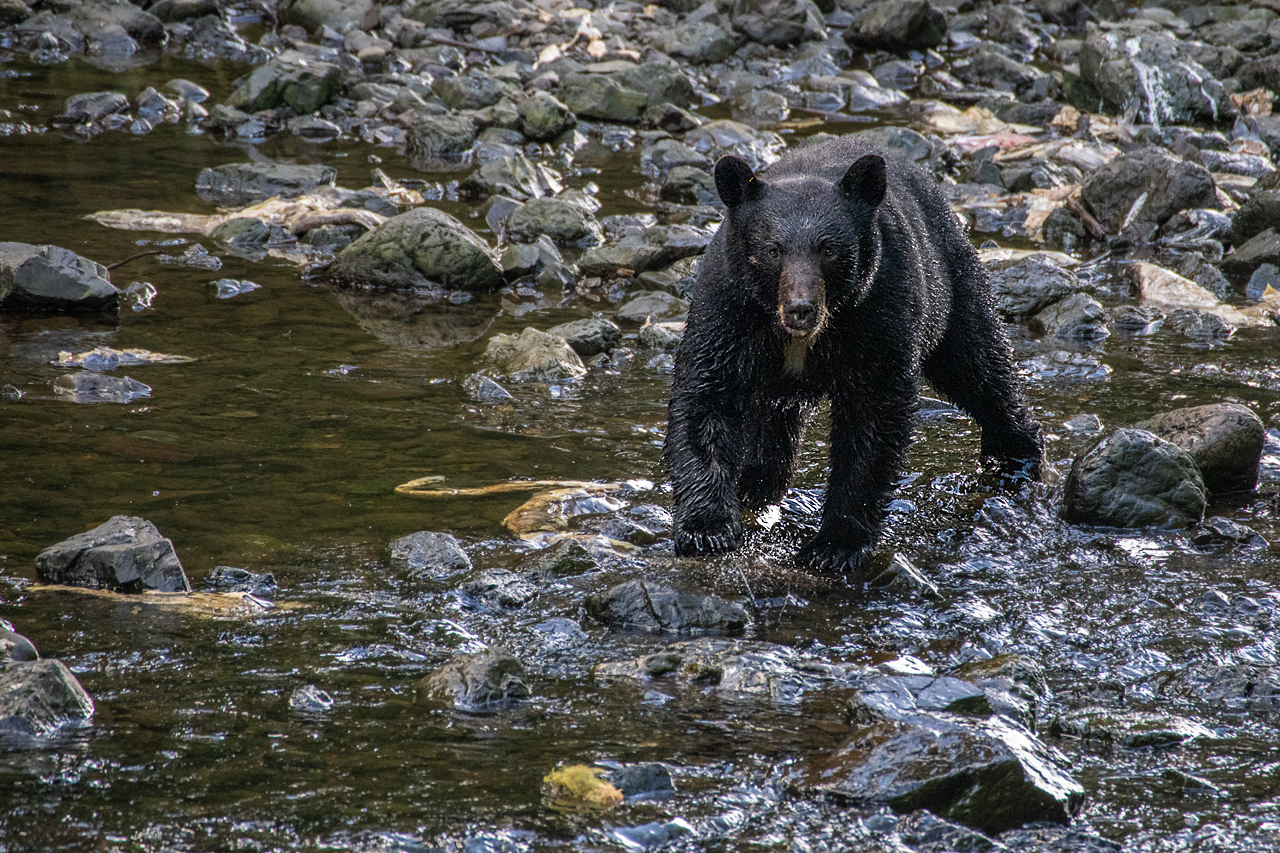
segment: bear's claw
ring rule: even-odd
[[[675,532],[675,550],[678,557],[707,555],[729,551],[739,547],[740,532],[729,525],[716,530],[694,530],[680,529]]]
[[[806,570],[814,574],[828,576],[852,575],[862,568],[874,551],[874,545],[870,544],[859,547],[851,547],[819,540],[813,540],[800,549],[796,557],[797,563]]]

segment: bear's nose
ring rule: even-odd
[[[787,301],[782,312],[784,324],[787,328],[800,331],[807,331],[812,329],[816,321],[817,311],[815,305],[808,299],[798,298]]]

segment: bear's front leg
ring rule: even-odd
[[[692,389],[683,386],[678,376],[670,403],[665,455],[674,495],[674,529],[675,551],[678,556],[695,556],[732,550],[740,544],[742,531],[739,509],[738,488],[742,459],[741,408],[722,393],[706,393],[698,384]]]
[[[797,560],[802,567],[817,574],[832,575],[853,574],[863,567],[877,544],[886,510],[886,496],[893,487],[902,469],[912,434],[912,414],[918,393],[913,386],[888,394],[881,388],[871,401],[868,396],[837,395],[833,397],[831,409],[830,475],[821,525],[817,536],[800,550]]]

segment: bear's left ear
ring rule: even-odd
[[[868,154],[860,158],[851,165],[840,182],[840,189],[846,198],[864,203],[872,208],[878,207],[884,200],[886,193],[886,164],[884,158],[877,154]]]
[[[714,177],[718,195],[727,207],[733,208],[755,197],[760,191],[761,183],[755,176],[749,164],[735,155],[726,154],[717,161],[714,170]]]

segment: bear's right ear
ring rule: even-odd
[[[851,200],[860,201],[872,208],[877,208],[884,200],[887,189],[886,166],[884,158],[876,154],[869,154],[861,157],[851,165],[839,183],[844,196]]]
[[[714,169],[714,176],[718,195],[727,207],[733,208],[755,197],[760,191],[761,183],[755,176],[750,166],[740,158],[732,154],[722,156],[717,162]]]

